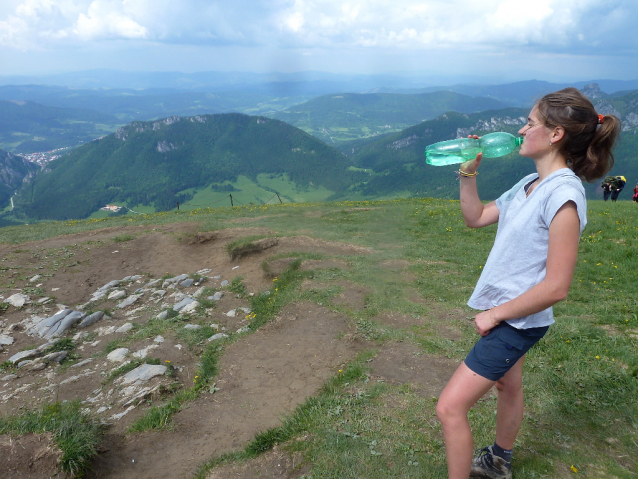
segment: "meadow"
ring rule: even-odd
[[[262,432],[242,450],[211,459],[201,467],[197,477],[204,478],[219,468],[251,462],[274,447],[303,458],[305,478],[445,478],[445,454],[440,426],[435,415],[436,397],[425,397],[412,385],[373,380],[369,372],[369,363],[383,346],[401,341],[415,345],[421,354],[461,362],[477,338],[472,324],[473,312],[466,304],[491,248],[496,228],[470,229],[464,226],[458,200],[420,199],[326,203],[292,203],[211,208],[7,227],[0,229],[0,242],[16,244],[78,232],[118,226],[198,222],[198,231],[213,231],[244,224],[271,228],[280,236],[301,234],[322,240],[344,242],[372,249],[371,255],[342,257],[351,267],[314,271],[313,280],[327,283],[344,280],[366,288],[365,307],[357,310],[333,301],[339,289],[314,292],[301,289],[302,273],[292,268],[281,279],[277,301],[266,304],[253,303],[253,311],[266,323],[287,305],[300,301],[314,301],[347,316],[357,334],[369,346],[328,381],[319,392],[282,419],[281,426]],[[588,202],[588,224],[581,239],[577,266],[569,298],[554,307],[556,322],[538,346],[528,352],[524,375],[526,412],[514,453],[515,478],[551,477],[635,478],[638,474],[638,358],[635,351],[638,343],[638,206],[630,202]],[[477,448],[494,441],[496,397],[486,395],[469,414]],[[409,328],[394,328],[376,320],[383,311],[423,320]],[[461,334],[454,341],[439,335],[432,323],[444,319]],[[11,430],[12,418],[0,418],[0,432]],[[380,267],[390,261],[406,265],[401,271]],[[419,301],[412,300],[407,290],[416,291]]]

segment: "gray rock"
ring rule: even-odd
[[[122,290],[115,290],[108,295],[107,299],[111,300],[115,300],[120,299],[126,296],[126,291]]]
[[[116,306],[116,308],[121,309],[125,308],[135,303],[138,299],[142,297],[141,293],[140,295],[132,295],[122,302]]]
[[[89,358],[72,365],[71,364],[71,368],[79,368],[91,363],[92,361],[93,363],[93,358]]]
[[[129,322],[130,323],[126,323],[115,330],[116,333],[125,333],[130,331],[135,328],[134,324]]]
[[[205,269],[204,269],[197,271],[197,274],[202,275],[204,275],[209,273],[213,270],[207,268]]]
[[[6,375],[0,378],[0,381],[9,381],[17,378],[19,377],[15,374],[8,374],[10,375]]]
[[[244,326],[244,327],[237,330],[236,333],[239,334],[245,333],[250,331],[250,327],[247,325],[248,326]]]
[[[129,352],[129,349],[125,348],[119,348],[114,350],[107,355],[107,359],[112,362],[122,362],[124,361],[126,356]]]
[[[60,337],[64,334],[79,321],[83,319],[86,315],[86,312],[74,311],[73,312],[64,317],[58,324],[57,328],[51,328],[45,337]]]
[[[179,283],[180,286],[185,288],[193,285],[194,281],[192,278],[189,278]]]
[[[111,289],[119,285],[122,282],[119,280],[113,280],[100,288],[96,291],[101,292],[105,292],[109,289]]]
[[[35,370],[44,369],[45,366],[46,368],[46,363],[39,363],[33,360],[24,360],[19,362],[18,361],[17,367],[20,369],[27,367],[28,370]],[[40,367],[37,366],[39,365]]]
[[[205,289],[205,287],[201,287],[195,291],[192,295],[192,297],[197,298],[202,295]]]
[[[39,360],[49,363],[47,362],[55,362],[60,363],[67,357],[68,353],[67,351],[57,351],[59,352],[54,352],[44,356]]]
[[[214,293],[214,295],[207,298],[209,300],[217,301],[221,299],[224,295],[224,292],[220,291]]]
[[[229,285],[229,281],[225,280],[221,282],[221,286],[225,286]]]
[[[34,349],[30,350],[22,351],[14,355],[7,360],[13,364],[15,364],[26,359],[36,357],[38,356],[42,353],[36,349]]]
[[[0,334],[0,346],[3,345],[9,345],[13,344],[14,340],[15,339],[11,337],[3,334]]]
[[[199,308],[200,304],[198,301],[193,301],[180,310],[181,315],[182,314],[190,314],[195,312],[197,308],[198,306]]]
[[[156,376],[165,374],[167,367],[162,365],[157,365],[143,364],[128,373],[123,377],[122,384],[128,384],[133,383],[139,380],[146,381]]]
[[[171,278],[165,280],[162,285],[162,289],[166,289],[169,285],[174,285],[188,278],[188,274],[182,274],[175,277]]]
[[[39,323],[30,330],[30,333],[43,337],[50,332],[50,330],[54,327],[65,317],[74,310],[68,309],[63,309],[57,313],[45,319]]]
[[[91,298],[90,298],[88,302],[92,302],[100,300],[107,296],[107,291],[99,291],[94,293],[93,293]]]
[[[42,352],[49,348],[49,347],[54,346],[58,341],[59,343],[59,339],[53,339],[55,340],[50,340],[36,348],[37,351]]]
[[[21,293],[17,293],[8,297],[4,302],[6,302],[17,308],[19,308],[23,306],[28,302],[30,301],[30,297],[27,295]]]
[[[28,280],[32,283],[35,282],[41,278],[41,275],[36,275],[34,276]]]
[[[160,335],[159,335],[154,338],[154,342],[158,343],[162,343],[164,342],[164,338]]]
[[[186,297],[173,306],[173,310],[175,311],[179,311],[181,310],[188,305],[196,301],[192,298],[188,297]]]
[[[150,281],[144,286],[147,288],[151,287],[157,284],[163,280],[160,279],[155,279]]]
[[[164,311],[163,311],[156,316],[156,319],[161,320],[163,320],[167,318],[168,316],[168,311],[166,310]]]
[[[52,298],[48,297],[43,297],[36,302],[39,304],[45,304],[53,301]]]
[[[142,278],[144,276],[140,275],[135,275],[130,277],[129,281],[136,281]]]
[[[194,324],[186,324],[184,327],[184,329],[189,330],[198,330],[204,328],[200,325]]]
[[[222,333],[218,333],[207,339],[210,341],[210,342],[218,340],[227,338],[230,337],[226,334]]]
[[[104,311],[98,311],[83,319],[77,326],[77,329],[82,329],[92,325],[102,319],[104,315]]]

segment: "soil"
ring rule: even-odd
[[[88,478],[189,478],[206,461],[221,454],[241,449],[259,433],[281,424],[281,418],[318,391],[325,382],[363,349],[372,346],[359,339],[347,317],[318,304],[305,302],[288,305],[272,322],[226,346],[220,360],[215,393],[206,392],[172,417],[175,425],[169,430],[126,434],[127,427],[145,412],[143,403],[109,427]],[[273,234],[268,228],[237,227],[210,233],[198,233],[195,222],[151,227],[119,227],[56,237],[51,239],[17,245],[0,244],[1,281],[11,287],[3,293],[5,298],[26,288],[37,288],[55,300],[55,304],[37,305],[36,300],[20,309],[10,308],[0,316],[0,331],[8,332],[16,341],[0,352],[0,364],[17,352],[45,342],[26,334],[24,320],[28,315],[53,315],[62,304],[74,308],[87,302],[93,292],[112,280],[139,274],[147,280],[210,269],[208,286],[218,287],[221,281],[241,276],[248,292],[258,294],[272,287],[272,276],[286,268],[285,252],[320,252],[329,259],[305,261],[301,269],[346,268],[350,265],[339,256],[370,254],[372,250],[345,243],[333,243],[302,236],[279,238],[272,246],[231,261],[225,247],[228,243],[247,236]],[[0,381],[0,415],[14,414],[23,408],[57,400],[86,399],[99,392],[109,368],[103,353],[105,345],[126,335],[99,330],[105,325],[99,323],[85,330],[93,336],[77,348],[82,359],[95,357],[85,376],[72,381],[79,371],[59,366],[35,372],[18,370],[16,379]],[[385,344],[371,363],[372,375],[390,382],[409,383],[423,396],[437,396],[457,365],[451,360],[420,355],[416,346],[406,342]],[[0,437],[0,471],[12,471],[6,477],[65,477],[58,472],[59,453],[47,435],[16,438]],[[218,468],[210,472],[208,478],[252,477],[299,478],[309,471],[299,457],[291,457],[276,449],[249,462]],[[176,366],[176,376],[170,380],[189,385],[194,379],[200,350],[179,347],[179,339],[168,334],[159,345],[150,338],[128,346],[132,351],[153,345],[153,355]],[[205,320],[233,331],[246,323],[243,317],[230,318],[223,312],[248,305],[248,301],[228,292]],[[334,303],[350,309],[363,309],[369,290],[353,282],[339,281],[332,283],[342,289]],[[111,324],[118,326],[132,320],[142,325],[157,312],[144,307],[133,316],[114,310]],[[390,327],[406,328],[423,324],[425,319],[388,314],[376,319]],[[441,321],[429,319],[430,327],[453,340],[458,332]],[[391,270],[404,269],[408,264],[398,261],[382,265]],[[266,273],[261,264],[277,254]],[[99,308],[113,308],[117,301],[105,302]],[[304,287],[329,287],[309,281]],[[33,283],[28,280],[38,273],[43,276]],[[105,421],[115,409],[102,413]]]

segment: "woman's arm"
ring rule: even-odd
[[[499,211],[494,201],[484,205],[481,201],[478,194],[477,187],[476,176],[467,177],[460,174],[460,200],[462,212],[466,226],[473,228],[483,227],[497,222],[499,217]],[[474,160],[463,163],[460,168],[461,172],[469,174],[475,174],[481,162],[482,156],[480,152]]]
[[[570,200],[560,208],[554,217],[549,228],[549,239],[545,278],[539,283],[521,295],[488,311],[477,314],[475,318],[475,325],[480,335],[485,336],[495,326],[502,321],[524,317],[541,311],[566,298],[571,284],[576,263],[580,233],[580,221],[575,203]]]

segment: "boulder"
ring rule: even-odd
[[[122,380],[122,384],[128,384],[133,383],[137,381],[146,381],[156,376],[165,374],[167,367],[162,365],[157,365],[143,364],[128,373],[124,376]]]

